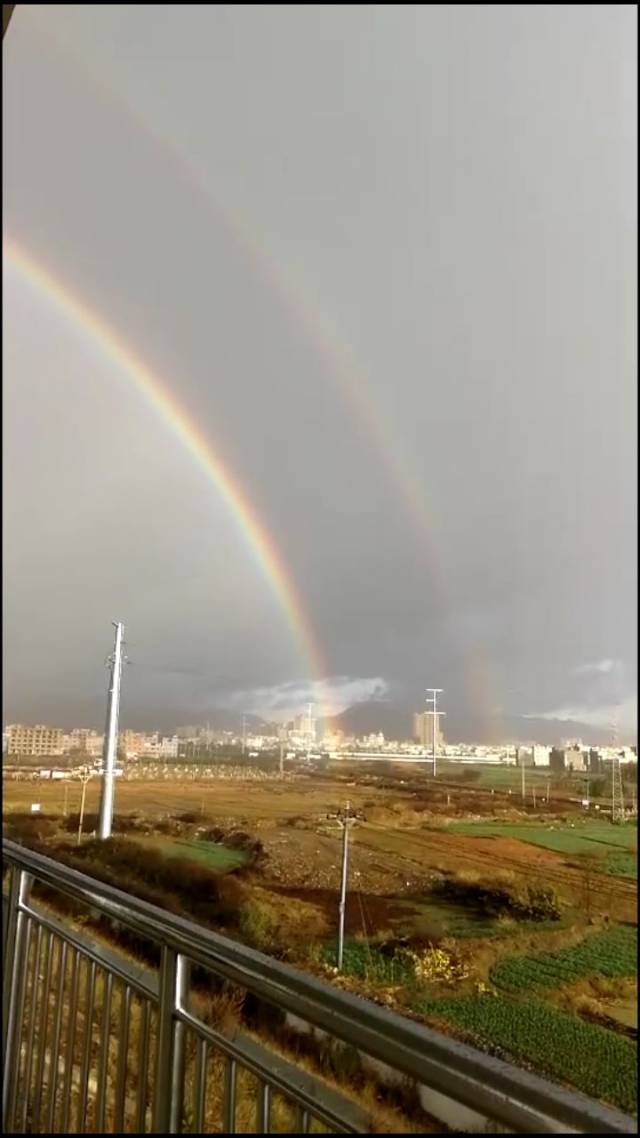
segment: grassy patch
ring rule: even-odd
[[[234,869],[246,863],[248,855],[241,849],[232,849],[216,843],[177,838],[151,837],[139,838],[134,838],[146,847],[159,850],[166,858],[182,858],[202,864],[215,871],[221,872]]]
[[[610,977],[634,976],[637,966],[637,929],[630,926],[619,925],[588,937],[573,947],[532,955],[510,957],[496,964],[490,972],[491,980],[500,987],[516,991],[526,991],[536,988],[552,988],[595,973]]]
[[[510,1057],[530,1062],[540,1071],[555,1079],[567,1082],[591,1096],[608,1102],[629,1113],[635,1113],[637,1096],[637,1048],[633,1043],[598,1025],[585,1023],[575,1016],[566,1014],[537,1001],[519,1001],[507,998],[484,995],[447,999],[423,1001],[416,1008],[433,1022],[442,1021],[458,1026],[477,1044],[489,1049],[498,1049]]]

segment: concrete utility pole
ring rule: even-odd
[[[522,749],[518,749],[518,754],[521,770],[521,793],[523,804],[526,800],[526,780],[524,756]]]
[[[344,811],[327,817],[337,821],[342,831],[343,838],[342,853],[341,881],[338,910],[337,963],[338,970],[342,971],[344,943],[344,934],[348,872],[349,834],[351,828],[358,820],[358,816],[351,812],[350,802],[347,801]]]
[[[622,779],[619,754],[615,753],[619,742],[618,732],[619,724],[619,715],[617,707],[612,724],[612,746],[614,750],[614,755],[612,759],[612,797],[611,820],[615,823],[624,821],[625,817],[625,812]]]
[[[87,766],[80,769],[80,777],[82,784],[82,790],[77,841],[77,845],[80,845],[81,841],[84,816],[86,791],[87,784],[92,775],[92,771]]]
[[[432,688],[428,688],[425,702],[429,705],[430,709],[427,713],[432,715],[432,748],[433,776],[436,778],[437,748],[438,716],[445,716],[444,712],[438,712],[437,707],[437,696],[442,693],[443,689]]]
[[[111,837],[112,828],[114,793],[114,775],[117,753],[119,712],[121,681],[123,660],[124,626],[122,622],[113,622],[116,631],[115,636],[114,652],[110,659],[111,669],[103,755],[103,770],[98,835],[101,840]]]
[[[281,778],[284,774],[284,751],[286,731],[284,727],[280,727],[278,731],[279,743],[279,772]]]

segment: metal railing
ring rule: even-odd
[[[245,1027],[225,1022],[223,1002],[215,1014],[205,1014],[202,1001],[239,990],[280,1014],[301,1020],[327,1042],[368,1057],[434,1096],[490,1120],[486,1132],[635,1133],[635,1121],[582,1095],[546,1081],[319,980],[10,841],[3,841],[3,857],[10,884],[4,897],[3,1084],[3,1123],[6,1132],[119,1132],[136,1133],[316,1131],[364,1133],[371,1129],[369,1114],[345,1092],[278,1053],[277,1046],[256,1041]],[[140,967],[139,958],[117,951],[88,935],[81,915],[128,931],[158,954],[155,968]],[[60,920],[53,896],[73,907],[73,916]],[[38,904],[33,898],[34,884],[42,895]],[[275,1027],[268,1038],[278,1040]]]

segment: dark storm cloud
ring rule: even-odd
[[[5,225],[155,366],[238,475],[293,572],[324,647],[328,672],[347,685],[379,676],[399,698],[419,699],[424,682],[445,686],[453,723],[457,707],[478,720],[494,706],[539,714],[580,706],[597,715],[587,663],[616,658],[624,664],[620,701],[635,693],[635,132],[635,11],[630,7],[201,7],[85,6],[33,6],[17,11],[5,47]],[[127,678],[132,713],[185,720],[214,706],[221,693],[278,692],[305,680],[278,611],[223,506],[173,438],[115,370],[8,268],[5,312],[7,712],[10,718],[100,718],[103,678],[89,663],[108,649],[109,620],[123,618],[142,645]],[[428,533],[409,506],[409,498],[424,502]],[[370,408],[384,426],[383,446],[369,422]],[[358,412],[344,386],[344,374],[358,389]]]

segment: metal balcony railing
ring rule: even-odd
[[[367,1112],[345,1093],[251,1035],[248,1029],[202,1011],[208,993],[241,989],[256,1001],[304,1024],[333,1046],[364,1055],[427,1094],[426,1101],[459,1109],[476,1120],[473,1130],[548,1133],[636,1133],[635,1121],[582,1095],[553,1084],[323,982],[10,841],[2,841],[10,888],[4,895],[3,1122],[6,1133],[123,1132],[127,1133],[236,1132],[366,1132],[372,1127]],[[138,958],[113,949],[88,935],[82,918],[100,917],[156,949],[156,968],[141,967]],[[61,920],[55,898],[73,907],[73,914]],[[34,885],[42,896],[34,901]]]

